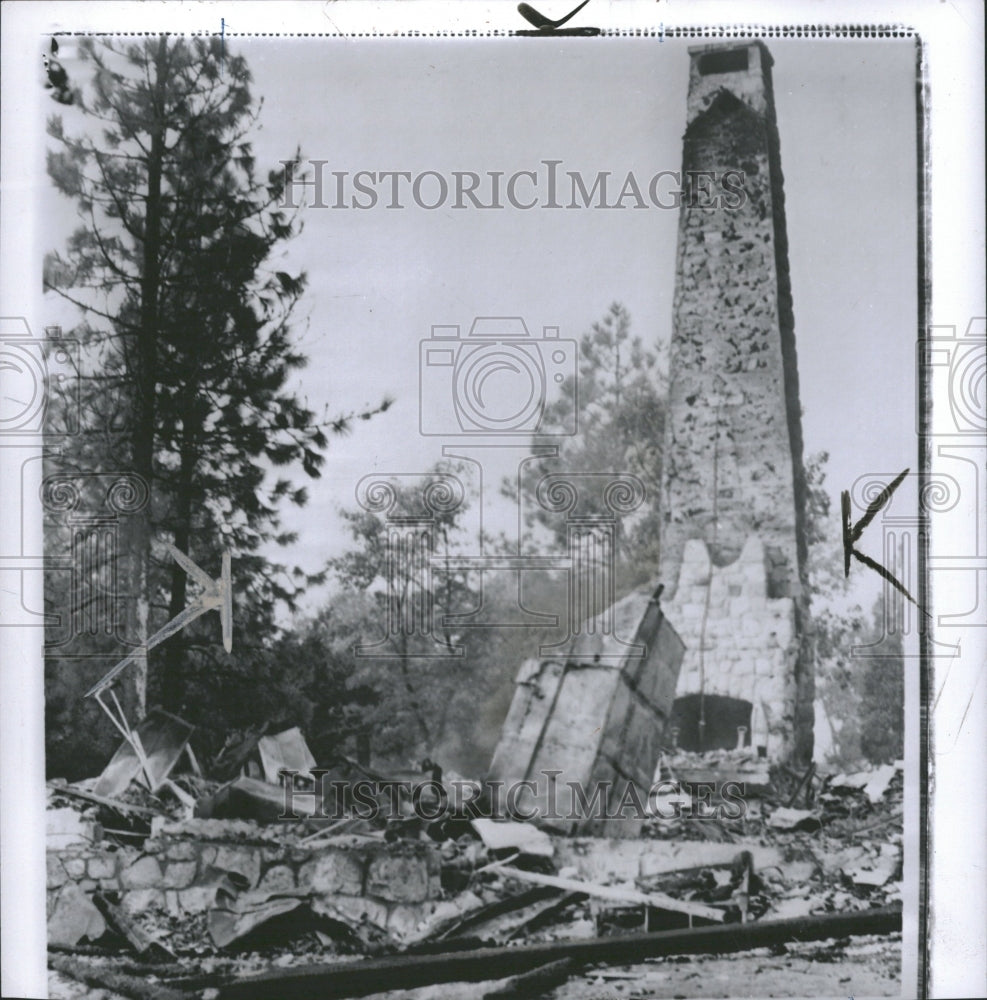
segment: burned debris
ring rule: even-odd
[[[89,982],[123,996],[290,996],[317,987],[324,996],[356,996],[402,985],[488,980],[490,996],[587,976],[587,968],[605,969],[668,956],[782,947],[788,942],[892,934],[900,927],[902,771],[899,764],[848,774],[773,768],[769,779],[747,791],[740,816],[705,815],[703,786],[665,776],[659,787],[676,786],[674,810],[665,809],[670,793],[653,797],[634,837],[599,837],[515,818],[483,816],[490,794],[476,782],[466,794],[433,765],[414,784],[341,758],[319,766],[297,727],[269,734],[267,743],[240,754],[242,773],[260,768],[261,777],[230,776],[228,753],[200,768],[180,720],[168,718],[162,727],[146,726],[147,746],[167,746],[153,793],[143,769],[104,796],[128,755],[118,750],[102,775],[82,783],[48,782],[49,947],[58,982]],[[661,756],[663,775],[742,769],[752,763],[747,751],[692,754],[670,746]]]

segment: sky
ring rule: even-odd
[[[337,509],[355,506],[355,484],[368,473],[422,473],[441,458],[444,439],[419,433],[419,344],[437,323],[469,326],[475,316],[521,316],[537,337],[544,326],[558,326],[561,339],[576,339],[617,300],[630,311],[632,333],[651,346],[667,345],[671,333],[678,210],[421,209],[404,194],[405,209],[388,210],[383,185],[380,204],[368,211],[305,207],[303,234],[282,248],[271,269],[306,270],[310,284],[297,313],[296,335],[311,361],[296,385],[314,409],[334,414],[376,405],[385,394],[396,401],[387,413],[359,423],[348,437],[332,439],[322,479],[311,485],[305,509],[285,509],[285,525],[300,534],[298,549],[281,555],[313,572],[348,543]],[[252,68],[254,94],[264,101],[253,142],[259,168],[267,170],[301,147],[304,158],[328,161],[323,171],[435,171],[439,173],[535,170],[549,158],[591,180],[602,169],[647,180],[660,170],[680,170],[689,64],[686,42],[652,39],[269,39],[230,41]],[[916,240],[914,54],[911,40],[815,42],[770,41],[782,160],[806,454],[830,452],[828,486],[834,500],[862,474],[895,473],[916,463],[915,406]],[[510,523],[514,511],[488,488],[484,508],[488,528]],[[53,235],[71,218],[71,208],[60,197],[53,202]],[[503,457],[484,470],[493,484],[509,466]]]

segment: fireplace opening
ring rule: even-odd
[[[692,753],[718,749],[731,749],[740,746],[749,746],[751,742],[752,704],[746,700],[714,694],[691,694],[675,699],[669,724],[670,728],[677,728],[677,747]]]

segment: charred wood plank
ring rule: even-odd
[[[723,913],[715,908],[696,902],[680,900],[659,892],[645,893],[613,886],[603,886],[578,880],[532,872],[501,865],[497,870],[506,877],[526,882],[555,888],[570,892],[577,892],[617,902],[644,905],[718,922],[724,921]]]
[[[548,898],[555,898],[562,895],[558,888],[539,886],[491,902],[454,920],[440,928],[430,940],[439,941],[461,936],[471,931],[489,920],[525,907]]]
[[[99,795],[69,786],[58,786],[53,790],[58,794],[76,798],[109,808],[124,814],[130,814],[151,817],[168,814],[164,809],[157,809],[136,805]]]
[[[218,989],[218,1000],[307,1000],[335,1000],[394,989],[408,989],[440,983],[484,981],[522,974],[550,963],[570,958],[577,967],[597,963],[620,965],[662,956],[688,954],[722,954],[766,946],[856,935],[891,934],[902,930],[901,905],[892,907],[781,920],[722,925],[574,941],[553,942],[430,955],[392,956],[360,962],[297,968],[288,973],[270,973],[229,982]]]
[[[530,971],[510,978],[500,986],[485,993],[482,1000],[522,1000],[542,995],[544,991],[552,989],[566,981],[572,973],[574,965],[572,959],[566,958],[537,967]]]
[[[96,968],[86,963],[65,955],[50,955],[48,961],[49,967],[62,974],[93,988],[104,989],[132,1000],[188,1000],[187,994],[165,985],[152,982],[147,979],[118,973],[105,967]]]

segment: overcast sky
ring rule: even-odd
[[[671,332],[678,212],[674,210],[422,210],[404,196],[404,210],[306,209],[303,234],[284,249],[284,270],[306,269],[311,283],[299,311],[298,334],[311,362],[299,385],[314,406],[340,412],[375,404],[385,393],[397,399],[392,409],[331,443],[329,460],[305,510],[286,514],[303,543],[289,556],[313,571],[345,544],[335,509],[353,505],[355,483],[368,472],[422,472],[441,457],[442,439],[419,434],[418,347],[434,324],[469,324],[476,315],[521,315],[533,332],[557,325],[563,338],[577,338],[617,300],[632,314],[632,332],[649,344],[667,343]],[[686,43],[651,39],[265,39],[231,42],[248,60],[263,109],[254,144],[259,167],[265,170],[300,147],[307,158],[329,161],[324,171],[505,172],[539,169],[540,160],[555,159],[591,180],[602,169],[622,180],[631,171],[646,183],[658,170],[680,170],[689,60]],[[916,464],[915,407],[916,240],[914,50],[911,40],[818,42],[773,40],[774,81],[781,146],[806,452],[829,451],[829,488],[834,497],[862,474],[894,472]]]

